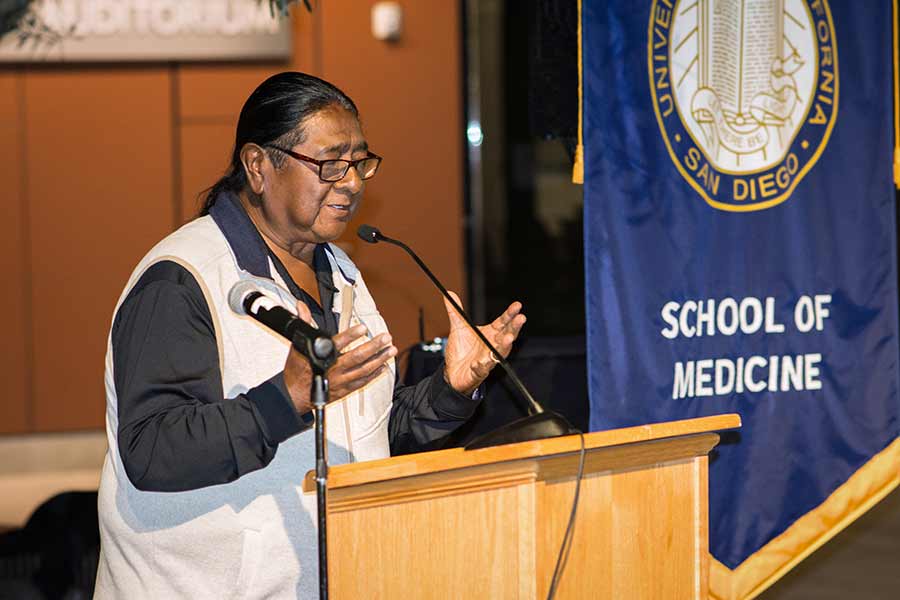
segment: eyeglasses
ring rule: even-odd
[[[318,167],[318,175],[320,180],[324,182],[337,182],[344,178],[351,167],[355,168],[360,178],[365,180],[371,178],[377,173],[382,157],[368,151],[365,158],[353,160],[338,159],[318,160],[272,144],[266,146],[277,150],[297,160],[314,164]]]

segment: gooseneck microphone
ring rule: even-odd
[[[336,350],[332,339],[321,331],[302,320],[267,296],[261,293],[254,282],[245,280],[237,282],[229,291],[228,302],[231,309],[237,314],[249,316],[292,342],[295,348],[313,361],[330,365],[336,359]]]
[[[504,358],[485,337],[478,328],[471,320],[463,309],[449,294],[447,290],[437,278],[411,248],[401,241],[384,236],[378,229],[370,225],[363,224],[358,229],[357,234],[362,240],[373,244],[383,241],[398,246],[407,252],[430,279],[448,301],[496,358],[511,380],[527,402],[529,414],[539,414],[546,411],[533,397]]]
[[[509,443],[567,435],[576,431],[566,419],[557,413],[545,409],[536,401],[516,374],[508,362],[485,337],[459,304],[449,294],[447,290],[426,265],[409,246],[402,242],[383,235],[378,228],[363,223],[357,230],[358,237],[369,244],[384,242],[400,247],[411,257],[489,350],[510,379],[527,404],[526,411],[529,416],[511,423],[475,439],[466,446],[467,450]]]

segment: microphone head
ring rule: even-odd
[[[377,228],[366,224],[358,226],[357,233],[359,238],[368,243],[374,244],[381,240],[382,236],[381,232]]]
[[[244,301],[249,294],[258,291],[256,284],[252,281],[242,280],[233,285],[228,295],[228,303],[231,310],[240,315],[247,315],[247,311],[244,305]]]

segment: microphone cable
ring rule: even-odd
[[[580,439],[580,452],[579,465],[576,477],[575,487],[575,491],[568,523],[561,545],[547,597],[547,600],[551,600],[555,597],[562,573],[566,565],[571,547],[574,531],[574,525],[579,503],[581,482],[583,478],[586,452],[585,447],[584,433],[578,432]]]

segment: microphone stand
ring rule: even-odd
[[[314,411],[315,429],[316,480],[318,536],[319,596],[321,600],[328,600],[327,540],[327,484],[328,468],[325,441],[325,410],[328,394],[328,381],[326,373],[336,359],[336,350],[331,339],[323,336],[317,337],[314,341],[299,331],[293,336],[292,345],[307,358],[313,372],[313,380],[311,388],[311,397]]]
[[[334,364],[337,358],[336,348],[332,339],[301,320],[282,307],[276,306],[259,291],[253,281],[239,281],[230,290],[228,296],[229,307],[237,314],[250,316],[291,341],[292,346],[307,359],[313,374],[310,397],[313,406],[315,435],[316,475],[319,569],[319,595],[322,600],[328,599],[327,538],[327,484],[328,468],[325,441],[325,410],[328,394],[327,370]]]

